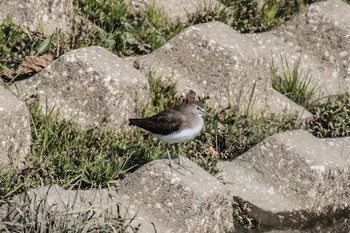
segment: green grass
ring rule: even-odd
[[[288,60],[285,56],[284,60],[281,55],[282,73],[282,77],[277,75],[278,68],[274,65],[274,61],[272,59],[272,65],[271,69],[273,77],[272,78],[272,84],[273,88],[293,101],[297,103],[302,106],[308,106],[315,101],[316,94],[317,88],[316,84],[312,83],[310,73],[303,74],[303,70],[300,68],[301,54],[294,64],[292,70],[289,68]]]
[[[143,116],[148,116],[157,112],[159,112],[174,106],[181,104],[185,100],[175,94],[177,94],[176,88],[176,84],[173,80],[173,75],[164,77],[160,76],[156,77],[157,67],[155,66],[146,72],[146,76],[148,81],[151,92],[151,104],[143,109],[147,110],[151,110],[151,113],[143,114]]]
[[[172,37],[178,33],[182,28],[182,24],[178,21],[171,22],[164,10],[154,5],[156,4],[147,4],[146,8],[138,7],[131,7],[131,5],[125,1],[121,0],[120,1],[102,0],[97,1],[93,0],[86,1],[76,0],[73,2],[86,18],[108,33],[111,42],[113,40],[113,46],[112,50],[124,55],[144,54],[148,53],[161,46]]]
[[[82,181],[82,187],[101,187],[112,185],[119,179],[123,178],[127,172],[135,170],[139,166],[155,159],[165,157],[165,147],[149,135],[142,133],[139,129],[135,128],[131,133],[122,130],[118,135],[114,128],[103,126],[105,122],[101,122],[101,126],[92,125],[84,129],[76,123],[75,118],[59,120],[59,109],[42,109],[39,105],[39,100],[36,96],[33,100],[27,100],[27,105],[29,109],[31,118],[32,139],[31,150],[27,157],[25,168],[18,171],[12,168],[4,167],[0,168],[0,193],[1,199],[8,199],[14,195],[39,185],[58,184],[63,187],[70,187],[78,181]]]
[[[46,54],[52,56],[53,60],[59,57],[69,51],[76,49],[94,45],[99,45],[110,49],[111,47],[110,43],[107,38],[104,37],[105,33],[94,30],[89,24],[88,20],[83,20],[73,23],[72,32],[70,36],[64,33],[60,32],[53,34],[49,45],[45,49],[41,49],[45,42],[50,36],[46,37],[41,32],[32,32],[26,33],[26,30],[22,30],[21,27],[14,25],[9,21],[5,21],[0,27],[0,77],[6,82],[8,82],[29,77],[38,72],[29,68],[29,72],[23,72],[24,70],[19,68],[26,62],[33,62],[33,58]],[[45,67],[46,65],[41,63],[37,63],[38,66]],[[6,73],[6,76],[1,73]]]
[[[308,131],[318,137],[324,138],[329,137],[341,137],[350,136],[350,97],[346,94],[342,94],[328,97],[326,101],[312,106],[308,109],[313,115],[314,119],[308,122]]]
[[[272,60],[272,87],[298,104],[306,108],[313,115],[313,119],[308,121],[304,128],[306,130],[310,132],[314,135],[321,138],[330,137],[341,137],[350,135],[350,97],[345,93],[339,93],[338,95],[330,96],[325,96],[322,92],[321,94],[317,93],[318,87],[311,81],[311,77],[308,72],[303,76],[303,70],[300,68],[301,54],[294,64],[292,70],[289,67],[286,56],[283,60],[281,56],[282,72],[282,77],[277,75],[278,68],[275,66]]]
[[[236,1],[230,0],[221,0],[220,2],[226,6],[228,10],[233,13],[227,15],[230,17],[225,19],[224,22],[228,23],[232,28],[239,31],[243,33],[262,32],[271,30],[280,25],[287,20],[293,15],[302,9],[307,5],[312,3],[319,2],[319,0],[310,0],[312,1],[304,0],[297,1],[291,0],[282,1],[276,0],[264,0],[263,4],[260,6],[257,5],[257,1],[252,1],[240,0]]]

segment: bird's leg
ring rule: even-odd
[[[177,169],[174,168],[172,164],[172,161],[170,153],[169,154],[168,144],[166,144],[166,148],[168,156],[169,161],[169,165],[171,169],[171,175],[173,173],[173,169],[174,170],[178,172],[183,175],[185,175]]]
[[[169,161],[171,169],[171,175],[173,170],[171,155],[170,157],[170,155],[168,147],[168,144],[166,144],[166,149],[168,156]]]
[[[178,156],[179,160],[179,167],[183,167],[184,169],[188,171],[192,174],[194,174],[187,168],[191,168],[188,166],[186,166],[182,163],[181,156],[179,153],[179,151],[178,144],[175,144],[176,152]]]
[[[181,156],[179,152],[178,144],[175,144],[175,147],[177,155],[179,159],[179,166],[182,166],[183,164],[181,158]]]

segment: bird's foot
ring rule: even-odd
[[[191,166],[187,166],[183,163],[181,159],[181,155],[178,155],[179,161],[179,168],[183,167],[181,168],[183,168],[192,174],[194,173],[188,169],[192,167]]]
[[[185,175],[177,169],[175,168],[174,167],[172,163],[172,160],[169,152],[167,148],[168,157],[169,161],[169,165],[171,169],[171,174],[173,174],[173,170],[177,171],[178,172],[182,175]]]
[[[179,173],[184,176],[186,175],[183,173],[178,169],[172,166],[171,162],[169,165],[169,166],[171,169],[171,175],[173,172],[173,170]]]
[[[179,165],[178,169],[175,168],[174,167],[172,163],[171,155],[170,154],[168,149],[167,147],[167,152],[169,161],[169,165],[171,169],[171,174],[172,174],[174,169],[176,171],[183,175],[186,175],[184,174],[178,170],[179,169],[182,167],[183,168],[192,174],[194,173],[192,172],[187,168],[191,168],[189,166],[185,166],[182,162],[181,157],[178,153],[179,163]]]

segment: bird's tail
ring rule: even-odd
[[[129,119],[129,126],[138,126],[137,121],[138,123],[138,119]]]

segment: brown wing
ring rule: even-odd
[[[144,129],[149,131],[155,134],[159,134],[166,135],[179,130],[183,122],[183,120],[180,113],[173,108],[159,113],[153,116],[147,118],[135,119],[129,119],[130,123]]]

